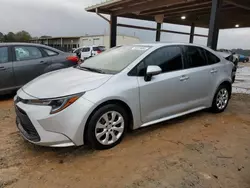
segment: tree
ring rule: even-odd
[[[16,35],[12,32],[10,32],[6,35],[4,35],[4,41],[7,42],[15,42],[16,41],[15,36]]]
[[[4,40],[4,34],[0,32],[0,42],[3,42]]]
[[[15,40],[19,42],[27,42],[32,39],[31,35],[26,31],[22,30],[24,31],[17,32],[15,35]]]
[[[10,32],[8,34],[4,35],[2,35],[4,34],[0,32],[0,42],[27,42],[32,39],[31,35],[26,31],[22,30],[24,31],[20,31],[15,34],[16,33]]]

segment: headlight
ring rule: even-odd
[[[82,93],[80,94],[74,95],[63,97],[52,99],[41,99],[27,100],[27,104],[35,105],[50,106],[52,107],[50,114],[54,114],[63,110],[72,104],[77,100],[84,94]]]

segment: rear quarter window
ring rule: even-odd
[[[205,52],[207,59],[209,65],[215,64],[220,62],[220,59],[218,57],[207,50],[203,49],[205,50]]]
[[[55,56],[59,54],[59,53],[49,49],[43,48],[44,52],[48,55],[46,56]]]

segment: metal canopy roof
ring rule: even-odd
[[[164,15],[164,22],[168,23],[186,25],[190,25],[194,22],[197,27],[208,27],[209,25],[210,16],[212,3],[212,0],[135,0],[112,0],[86,8],[87,11],[94,12],[98,11],[98,13],[109,14],[121,17],[155,21],[155,16],[160,15]],[[219,26],[221,29],[230,28],[234,28],[237,24],[241,27],[250,27],[250,0],[224,0],[223,3],[220,14],[220,19]],[[187,18],[183,20],[181,18],[183,15]]]

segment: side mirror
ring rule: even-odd
[[[146,82],[151,80],[153,78],[151,77],[159,74],[163,71],[162,70],[159,66],[151,65],[147,67],[146,73],[144,79]]]

